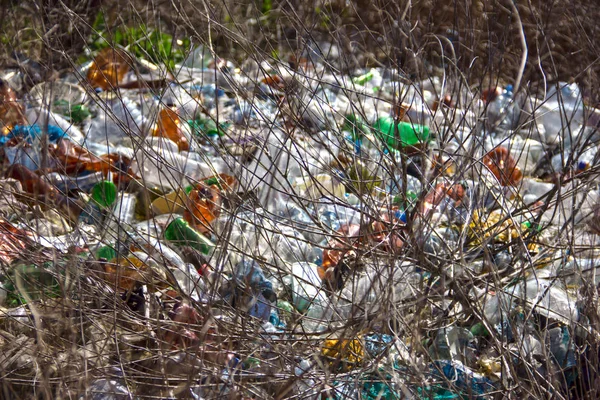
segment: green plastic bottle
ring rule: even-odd
[[[191,227],[184,219],[180,217],[172,221],[166,228],[164,232],[164,239],[176,246],[189,246],[197,250],[206,255],[210,253],[215,247],[214,243]]]
[[[92,189],[91,194],[92,200],[100,206],[107,208],[113,205],[116,199],[117,195],[117,186],[111,181],[105,180],[97,183]]]
[[[104,219],[107,213],[115,202],[117,195],[117,186],[111,181],[105,180],[98,182],[92,189],[91,194],[91,199],[84,207],[79,215],[79,220],[92,225],[100,225]]]
[[[204,130],[207,135],[212,136],[222,136],[223,134],[221,130],[217,125],[215,121],[209,118],[204,121]]]
[[[117,252],[114,247],[106,245],[99,248],[96,253],[96,258],[99,259],[106,259],[107,261],[111,261],[117,257]]]
[[[71,121],[76,123],[80,123],[82,122],[89,117],[90,117],[91,113],[88,107],[84,105],[80,104],[76,104],[71,107],[70,112]]]
[[[342,128],[345,131],[351,132],[354,140],[361,138],[365,135],[371,134],[371,129],[367,123],[365,123],[363,119],[353,114],[350,114],[345,116],[344,124]]]
[[[375,75],[375,71],[376,70],[372,69],[365,74],[352,78],[352,82],[359,85],[365,85],[365,84],[373,79]]]
[[[374,126],[375,134],[377,136],[389,146],[396,149],[409,146],[416,146],[430,141],[431,140],[429,127],[409,122],[401,121],[397,123],[397,134],[395,130],[395,123],[394,118],[390,116],[380,117],[376,122]]]
[[[193,120],[189,120],[188,122],[193,132],[198,133],[202,132],[209,136],[224,136],[229,124],[223,123],[217,124],[211,117],[204,119],[200,118]]]

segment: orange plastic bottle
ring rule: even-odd
[[[37,174],[21,164],[15,164],[8,169],[7,173],[7,177],[15,179],[21,182],[24,191],[32,196],[34,199],[42,201],[47,206],[55,206],[71,219],[76,221],[84,206],[77,201],[61,194],[54,186],[40,178]]]
[[[226,193],[233,193],[237,190],[238,182],[236,178],[232,176],[227,174],[222,173],[217,175],[212,176],[204,180],[204,183],[210,186],[215,185],[221,192]]]
[[[105,90],[116,88],[124,78],[126,73],[130,70],[130,67],[124,52],[110,48],[106,48],[99,53],[94,60],[88,71],[87,78],[93,87]]]
[[[2,134],[7,135],[15,125],[21,125],[25,123],[24,106],[18,100],[15,91],[11,89],[9,85],[0,79],[0,125],[2,130]]]
[[[465,188],[460,184],[438,183],[433,190],[430,191],[424,198],[420,208],[421,213],[425,215],[437,207],[446,196],[454,201],[454,206],[458,208],[461,204],[465,194]]]
[[[64,173],[70,174],[79,173],[83,171],[102,171],[107,162],[91,153],[86,149],[70,141],[70,140],[63,139],[54,144],[50,144],[49,149],[50,155],[56,159]]]
[[[324,280],[328,278],[326,272],[331,268],[335,268],[345,254],[357,247],[361,239],[360,226],[356,224],[351,224],[349,225],[344,225],[336,232],[336,236],[329,240],[330,248],[323,251],[323,263],[318,269],[318,273],[321,279]],[[340,234],[343,237],[339,237]]]
[[[190,191],[187,201],[186,208],[184,212],[184,219],[197,230],[202,233],[206,233],[210,231],[210,224],[219,216],[222,203],[222,199],[217,186],[213,185],[209,186],[203,183],[200,183]]]
[[[384,251],[396,251],[403,247],[404,243],[398,232],[398,220],[392,215],[399,209],[396,207],[390,212],[381,212],[379,217],[380,219],[371,223],[372,233],[371,237]]]
[[[181,120],[174,108],[166,106],[159,112],[157,128],[154,132],[153,136],[158,136],[168,138],[177,144],[179,151],[189,151],[189,144],[188,140],[181,130]]]
[[[104,177],[108,179],[108,173],[112,171],[113,181],[116,184],[126,184],[136,177],[133,168],[133,160],[126,156],[115,153],[106,154],[99,157],[91,153],[86,149],[68,140],[63,139],[54,144],[49,144],[49,154],[56,160],[58,164],[57,172],[69,174],[76,174],[85,171],[98,172],[102,172]]]
[[[505,147],[497,147],[486,154],[483,160],[484,165],[489,169],[500,182],[501,186],[510,186],[515,184],[521,180],[523,175],[521,170],[517,166],[516,162]]]

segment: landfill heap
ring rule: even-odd
[[[57,79],[25,91],[19,71],[3,70],[0,103],[2,178],[1,216],[0,365],[3,398],[20,398],[33,392],[52,398],[130,399],[157,398],[332,399],[577,398],[596,394],[598,378],[598,239],[600,223],[598,180],[598,111],[585,105],[576,84],[550,84],[543,97],[529,96],[510,87],[470,88],[465,82],[440,76],[416,83],[388,69],[366,69],[347,76],[334,74],[325,59],[298,60],[294,64],[248,60],[238,67],[200,46],[170,72],[119,49],[106,49]]]

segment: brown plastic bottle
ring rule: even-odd
[[[165,106],[159,113],[157,127],[152,136],[157,136],[164,137],[171,140],[177,144],[179,151],[189,151],[189,144],[188,140],[181,130],[181,120],[173,107]]]
[[[499,181],[502,186],[509,186],[514,185],[522,179],[523,175],[521,170],[512,156],[507,148],[503,147],[497,147],[486,154],[483,160],[484,165],[488,168]]]
[[[89,69],[87,75],[87,79],[93,87],[105,90],[116,88],[124,78],[126,73],[130,70],[130,67],[124,52],[110,48],[104,49],[97,55]]]
[[[83,171],[102,171],[107,162],[99,157],[95,156],[86,149],[68,140],[63,139],[54,144],[49,144],[49,153],[59,164],[65,173],[70,174],[79,173]]]
[[[15,125],[21,125],[25,123],[24,106],[18,100],[15,92],[7,83],[0,79],[0,125],[4,135],[8,134]]]
[[[48,206],[55,206],[71,220],[76,221],[83,208],[83,203],[63,195],[52,185],[44,180],[34,172],[20,164],[15,164],[10,167],[7,172],[7,177],[18,180],[21,184],[24,191],[32,196],[36,200],[43,201]]]
[[[133,160],[126,156],[115,153],[106,154],[99,157],[91,153],[86,149],[68,140],[63,139],[54,144],[49,144],[49,154],[56,160],[58,165],[57,172],[69,174],[76,174],[84,171],[97,172],[102,172],[104,177],[108,179],[109,172],[112,172],[113,182],[118,185],[120,184],[127,185],[132,179],[136,178],[133,168]]]

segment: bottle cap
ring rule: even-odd
[[[92,189],[91,196],[94,201],[99,205],[103,207],[109,207],[115,202],[117,195],[117,187],[113,182],[106,180],[97,183]]]

